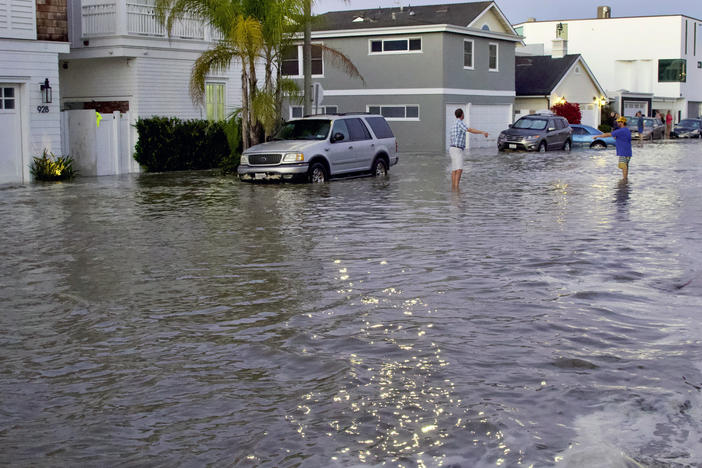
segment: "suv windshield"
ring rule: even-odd
[[[548,121],[544,119],[537,119],[529,118],[527,119],[519,119],[513,126],[513,128],[524,129],[529,129],[542,130],[546,128]]]
[[[331,121],[327,119],[306,119],[304,120],[295,120],[285,123],[273,139],[276,140],[323,140],[328,137]]]

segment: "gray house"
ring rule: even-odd
[[[313,49],[312,73],[314,82],[321,85],[323,98],[315,108],[315,112],[377,112],[385,115],[398,139],[401,152],[445,151],[455,109],[463,107],[468,125],[488,131],[491,138],[471,134],[468,147],[495,146],[496,135],[512,122],[515,93],[515,45],[522,40],[493,1],[457,4],[433,5],[331,12],[319,16],[313,27],[312,42],[339,50],[350,58],[363,76],[363,81],[349,77],[342,69],[331,62],[331,56],[318,47]],[[288,50],[283,61],[283,75],[302,81],[302,46]],[[302,106],[288,103],[288,118],[302,116]]]

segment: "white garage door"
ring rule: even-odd
[[[598,107],[592,104],[580,104],[581,116],[581,124],[591,126],[597,128],[597,114],[599,111]]]
[[[0,142],[2,142],[2,151],[0,151],[0,184],[7,183],[22,183],[22,178],[21,131],[19,105],[19,95],[17,86],[13,86],[0,84]]]
[[[508,128],[508,125],[512,123],[512,106],[507,104],[483,105],[478,105],[470,104],[468,107],[468,118],[466,123],[470,127],[489,132],[488,139],[481,135],[470,134],[467,147],[472,149],[479,148],[496,147],[497,143],[497,138],[500,132]]]

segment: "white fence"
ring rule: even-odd
[[[136,140],[136,130],[132,124],[130,113],[115,112],[110,114],[102,114],[98,124],[98,114],[93,110],[70,110],[61,112],[62,154],[70,155],[74,162],[74,168],[83,176],[91,176],[114,175],[140,172],[139,164],[133,159],[134,147]]]

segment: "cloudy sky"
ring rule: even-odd
[[[675,14],[682,14],[702,20],[702,0],[571,0],[496,0],[497,5],[513,24],[525,21],[530,17],[534,17],[538,20],[587,18],[596,16],[597,6],[602,5],[609,5],[612,9],[612,16],[616,17],[627,16],[641,16]],[[450,3],[463,3],[469,0],[315,0],[315,13],[322,13],[328,11],[373,8],[380,7],[384,8],[413,5],[420,5]]]

